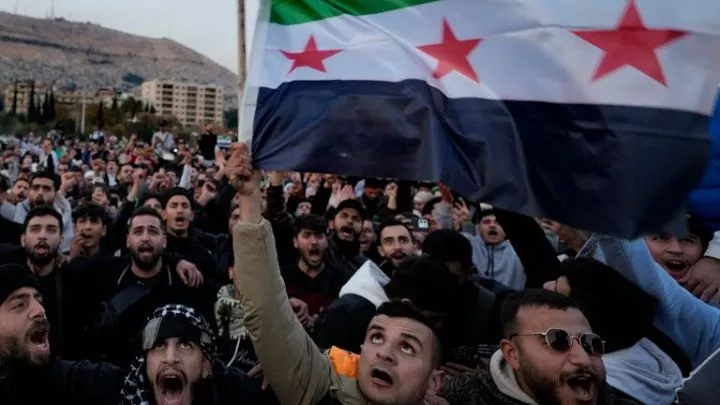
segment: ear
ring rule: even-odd
[[[167,221],[167,214],[165,210],[166,209],[162,209],[161,214],[163,221]]]
[[[188,220],[189,218],[189,222],[192,222],[194,220],[195,214],[194,216],[194,211],[190,210],[190,214]]]
[[[167,243],[167,234],[165,233],[163,233],[162,239],[162,243],[163,249],[166,249]]]
[[[212,376],[212,365],[210,361],[206,359],[204,359],[202,369],[202,379],[206,379]]]
[[[298,246],[297,237],[293,237],[293,245],[295,249],[298,249]]]
[[[436,396],[441,387],[442,381],[442,371],[437,369],[432,371],[429,377],[428,382],[428,386],[426,392],[426,396]]]
[[[328,223],[328,229],[333,230],[334,230],[334,220],[329,220]]]
[[[22,247],[26,247],[26,237],[24,233],[23,233],[20,240],[21,244]]]
[[[378,244],[377,249],[378,252],[381,257],[385,258],[385,255],[381,244]]]
[[[513,370],[518,370],[520,367],[519,355],[518,350],[514,343],[507,339],[502,339],[500,343],[500,349],[506,362],[510,365]]]
[[[105,225],[103,225],[102,228],[101,236],[106,236],[107,228],[107,226]]]

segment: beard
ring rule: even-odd
[[[0,339],[0,356],[6,363],[21,364],[32,364],[29,351],[21,345],[20,339],[15,336],[5,336]]]
[[[45,205],[46,205],[50,204],[43,199],[44,198],[38,197],[37,198],[33,200],[29,200],[29,204],[31,209],[37,208],[37,207]]]
[[[35,266],[39,267],[43,267],[49,264],[53,260],[57,257],[58,253],[59,246],[52,247],[47,244],[42,244],[42,246],[46,249],[45,253],[36,254],[35,248],[41,245],[41,242],[32,247],[27,247],[26,252],[28,260]]]
[[[561,405],[561,401],[558,395],[556,388],[558,382],[552,380],[543,375],[535,365],[529,362],[520,353],[520,368],[518,371],[522,376],[525,383],[533,395],[538,404],[549,405]]]
[[[130,251],[132,258],[133,263],[140,269],[146,271],[150,270],[157,265],[162,257],[162,251],[158,251],[157,249],[153,249],[152,254],[148,256],[145,252],[138,251],[138,248],[131,248]]]
[[[33,357],[27,345],[22,342],[21,339],[15,336],[5,336],[0,338],[0,359],[7,364],[16,367],[21,367],[25,369],[30,369],[41,368],[49,363],[49,352],[47,356]],[[46,321],[41,323],[47,323]]]

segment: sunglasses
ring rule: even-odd
[[[554,328],[550,328],[545,332],[541,333],[537,333],[519,334],[521,333],[512,334],[509,338],[511,339],[517,336],[543,336],[546,344],[553,350],[559,352],[570,352],[576,339],[584,351],[591,357],[599,357],[605,354],[605,342],[599,336],[592,333],[583,333],[576,336],[570,334],[565,330]]]

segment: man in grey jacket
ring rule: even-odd
[[[72,209],[69,203],[61,194],[61,185],[57,176],[49,172],[37,172],[32,175],[27,199],[16,204],[12,204],[8,202],[3,202],[0,206],[0,215],[5,218],[20,224],[24,223],[27,215],[30,210],[38,206],[45,205],[52,205],[63,218],[63,242],[60,248],[62,252],[69,252],[73,237]]]

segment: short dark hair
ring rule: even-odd
[[[136,217],[145,216],[151,216],[157,218],[161,224],[161,228],[164,233],[164,221],[162,217],[155,209],[146,206],[142,206],[135,209],[128,220],[128,233],[130,230],[132,222]]]
[[[73,223],[75,223],[80,219],[86,218],[93,220],[99,220],[104,224],[102,225],[107,225],[109,221],[109,217],[105,208],[98,204],[91,202],[87,202],[79,205],[76,208],[72,213]]]
[[[379,239],[381,239],[382,232],[387,228],[392,227],[400,226],[406,229],[410,235],[411,241],[415,242],[415,239],[412,232],[408,226],[402,222],[398,220],[394,219],[390,219],[382,223],[377,233]]]
[[[18,183],[18,182],[23,181],[29,184],[31,182],[25,177],[17,177],[13,183],[13,186]]]
[[[510,293],[503,302],[500,309],[500,322],[503,332],[503,336],[506,338],[517,332],[517,316],[520,309],[532,307],[537,308],[543,307],[557,310],[580,309],[576,301],[571,298],[556,292],[544,289],[527,289]]]
[[[304,230],[310,230],[316,233],[320,233],[325,234],[327,231],[327,222],[321,217],[317,215],[310,214],[308,215],[302,215],[296,219],[293,228],[293,236],[297,237],[296,236]]]
[[[58,221],[59,227],[61,234],[64,230],[63,221],[61,214],[57,212],[55,208],[49,205],[41,205],[30,210],[26,216],[23,227],[23,233],[26,233],[30,221],[34,218],[39,217],[52,216]]]
[[[478,207],[473,216],[472,221],[473,224],[479,224],[485,217],[490,216],[494,216],[496,215],[496,211],[492,208],[488,209],[482,209]]]
[[[427,255],[411,256],[402,261],[393,273],[390,282],[383,288],[390,299],[408,299],[418,308],[422,310],[443,313],[448,313],[453,311],[457,308],[460,286],[457,282],[456,278],[442,261]]]
[[[148,200],[155,199],[162,204],[162,198],[160,194],[158,193],[153,192],[149,192],[145,194],[138,200],[138,204],[141,206],[147,202]]]
[[[473,264],[472,260],[473,256],[472,246],[469,240],[458,231],[447,229],[441,229],[428,234],[423,243],[422,248],[423,253],[435,257],[444,262],[457,262],[461,263],[466,271],[471,271]]]
[[[31,186],[35,179],[48,179],[52,181],[55,190],[59,189],[60,183],[58,176],[51,172],[47,171],[40,171],[32,174],[30,180]]]
[[[433,347],[433,368],[439,368],[443,363],[443,345],[440,336],[440,332],[418,308],[413,305],[410,301],[404,300],[393,300],[381,304],[374,316],[379,316],[383,315],[392,318],[407,318],[418,322],[428,327],[433,332],[435,347]]]
[[[426,202],[422,209],[421,213],[423,216],[428,215],[432,215],[435,205],[443,201],[441,197],[433,197],[433,198]]]
[[[179,187],[172,187],[163,193],[160,201],[164,210],[168,203],[173,197],[178,196],[182,196],[187,198],[188,202],[192,205],[194,201],[193,197],[189,191],[189,190]]]

